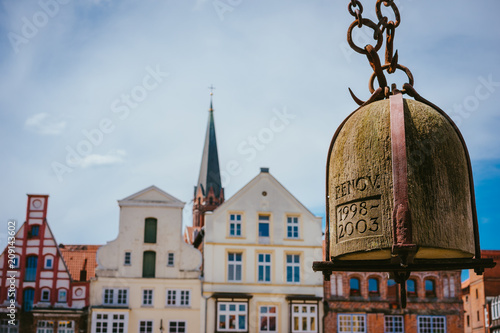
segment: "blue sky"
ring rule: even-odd
[[[58,242],[101,244],[116,238],[119,214],[117,201],[154,184],[187,203],[185,222],[190,223],[189,205],[198,175],[209,104],[209,84],[215,84],[214,104],[220,157],[227,197],[231,196],[257,174],[261,166],[269,167],[276,178],[317,215],[324,215],[325,164],[329,143],[340,122],[357,107],[346,90],[349,86],[362,99],[368,98],[367,83],[371,70],[364,56],[352,53],[345,42],[346,30],[353,19],[347,12],[347,1],[306,0],[266,1],[262,0],[114,1],[6,1],[0,7],[0,145],[2,153],[0,199],[1,245],[5,245],[8,218],[24,222],[27,193],[49,194],[49,222]],[[499,249],[498,189],[500,185],[500,65],[500,22],[497,18],[500,4],[497,0],[471,1],[403,0],[400,7],[403,22],[397,30],[395,43],[401,63],[413,71],[417,91],[449,113],[458,124],[467,142],[473,162],[482,248]],[[366,16],[373,13],[375,0],[363,1]],[[395,74],[390,80],[402,85],[404,77]],[[356,36],[361,43],[366,39],[363,31]],[[263,138],[253,149],[252,138]],[[270,131],[277,118],[280,126]],[[79,150],[86,153],[68,157]]]

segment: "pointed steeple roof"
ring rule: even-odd
[[[204,196],[207,196],[210,189],[212,186],[215,197],[219,197],[222,189],[220,172],[218,154],[216,138],[213,106],[212,99],[212,93],[211,97],[208,122],[205,140],[199,177],[197,187],[201,187]]]

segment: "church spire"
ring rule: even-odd
[[[195,187],[193,210],[193,227],[204,227],[204,213],[208,211],[212,211],[220,205],[224,200],[224,191],[222,187],[215,130],[214,114],[212,97],[214,87],[211,85],[211,95],[208,122],[199,176],[197,184]]]

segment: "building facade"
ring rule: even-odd
[[[12,235],[16,226],[12,223],[11,233],[9,240],[9,244],[0,257],[0,277],[1,285],[0,294],[1,312],[0,331],[10,333],[26,333],[33,332],[56,333],[71,333],[86,331],[89,288],[89,282],[86,275],[82,280],[73,278],[63,257],[47,221],[48,195],[34,195],[28,194],[26,221],[19,229],[16,234]],[[7,313],[15,313],[15,326],[8,321]]]
[[[202,258],[200,252],[183,241],[181,231],[183,202],[154,186],[151,186],[118,202],[120,207],[119,237],[100,248],[97,254],[98,267],[96,271],[96,278],[91,281],[91,325],[91,333],[107,333],[200,332],[201,328],[200,314],[202,305],[201,298],[200,266]]]
[[[325,281],[324,287],[325,303],[327,313],[325,319],[325,333],[341,333],[353,332],[362,333],[373,332],[396,333],[459,333],[464,331],[463,324],[463,307],[460,291],[460,271],[448,272],[413,272],[407,282],[407,294],[408,298],[407,307],[403,309],[400,302],[400,286],[385,273],[335,272],[331,275],[330,281]]]
[[[492,306],[497,302],[500,295],[500,251],[484,250],[480,252],[483,258],[492,258],[497,264],[494,268],[486,269],[482,276],[475,274],[473,270],[469,270],[469,278],[462,283],[462,295],[464,306],[464,325],[466,333],[490,333],[495,331],[500,331],[500,314],[497,307]]]
[[[203,296],[207,303],[207,310],[204,317],[206,324],[205,332],[322,332],[322,275],[312,272],[312,262],[322,257],[321,237],[321,218],[315,216],[307,209],[272,176],[267,168],[262,168],[261,173],[235,194],[212,212],[205,215]]]

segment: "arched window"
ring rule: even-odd
[[[415,279],[410,279],[408,280],[407,281],[407,293],[408,297],[417,297],[417,284]]]
[[[157,219],[155,218],[146,218],[145,221],[144,243],[156,243],[157,229]]]
[[[38,257],[33,255],[32,256],[28,256],[26,259],[26,264],[25,281],[30,282],[35,281],[36,279],[37,271]]]
[[[333,274],[332,273],[330,282],[331,284],[331,295],[334,296],[343,296],[343,290],[342,275],[340,274]]]
[[[369,296],[379,296],[380,294],[379,287],[379,283],[377,279],[375,278],[370,278],[368,281],[368,286]]]
[[[387,282],[387,287],[388,289],[387,294],[388,298],[396,298],[397,296],[397,285],[395,281],[396,280],[390,279]]]
[[[357,278],[351,278],[350,281],[350,295],[353,296],[359,296],[361,295],[360,290],[360,280]]]
[[[444,277],[443,282],[443,295],[445,298],[449,298],[449,281],[448,277]]]
[[[155,277],[155,273],[156,253],[153,251],[145,251],[143,254],[143,278],[153,278]]]
[[[426,279],[425,282],[425,293],[426,297],[436,297],[435,283],[434,280],[428,279]]]

